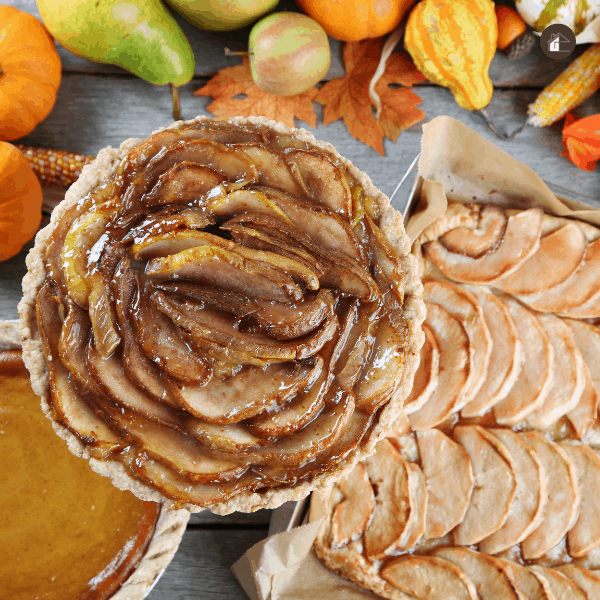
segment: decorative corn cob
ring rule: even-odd
[[[528,123],[538,127],[550,125],[564,116],[571,110],[589,97],[600,88],[600,44],[594,44],[579,57],[571,63],[559,77],[542,91],[534,103],[529,105],[528,114],[529,114]]]
[[[16,146],[23,154],[27,159],[40,181],[45,184],[52,184],[67,187],[71,185],[79,176],[83,167],[93,161],[95,157],[71,153],[66,151],[49,149],[16,144]]]

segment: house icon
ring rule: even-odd
[[[561,49],[561,44],[569,44],[569,40],[566,37],[559,33],[553,33],[548,41],[548,48],[549,52],[569,52],[568,48]]]

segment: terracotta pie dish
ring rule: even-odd
[[[0,496],[0,536],[2,540],[0,551],[0,588],[4,597],[16,600],[77,598],[81,600],[142,600],[173,557],[185,529],[190,514],[183,510],[170,511],[156,503],[141,501],[128,492],[119,491],[107,480],[94,473],[85,462],[73,456],[52,430],[52,425],[40,409],[39,398],[34,394],[22,359],[16,322],[0,322],[0,378],[1,418],[0,455],[3,477]]]
[[[600,432],[597,407],[600,390],[600,229],[585,223],[544,214],[541,208],[508,211],[496,206],[453,203],[444,216],[428,227],[414,243],[423,275],[428,314],[423,325],[426,337],[415,382],[394,436],[380,442],[375,453],[322,495],[327,515],[314,546],[319,557],[331,569],[390,600],[499,600],[596,600],[600,598]]]
[[[53,214],[51,224],[39,233],[29,258],[20,310],[25,360],[34,385],[58,431],[75,454],[89,459],[93,469],[139,497],[197,511],[205,507],[220,514],[278,506],[338,478],[371,452],[398,415],[411,387],[422,341],[423,292],[400,216],[366,176],[333,149],[303,130],[293,130],[260,117],[220,122],[199,118],[160,130],[144,141],[135,139],[101,151]]]

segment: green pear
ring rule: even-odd
[[[193,75],[195,63],[192,49],[183,32],[159,0],[38,0],[37,5],[44,24],[56,40],[67,49],[77,55],[96,62],[117,65],[154,84],[179,86],[189,82]]]
[[[172,7],[191,23],[200,28],[212,31],[225,31],[237,29],[246,26],[272,10],[277,6],[279,0],[166,0]]]

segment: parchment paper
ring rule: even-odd
[[[525,209],[535,205],[542,206],[547,213],[559,216],[572,216],[600,227],[600,209],[592,209],[578,202],[557,198],[535,172],[460,122],[449,117],[438,117],[423,126],[422,150],[418,175],[424,179],[420,188],[420,199],[405,228],[412,241],[432,222],[444,213],[447,207],[447,199],[465,202],[490,202],[508,207]],[[273,536],[254,546],[231,568],[252,600],[373,600],[379,597],[358,587],[328,570],[316,557],[311,548],[323,516],[323,508],[319,493],[312,493],[307,525]]]

